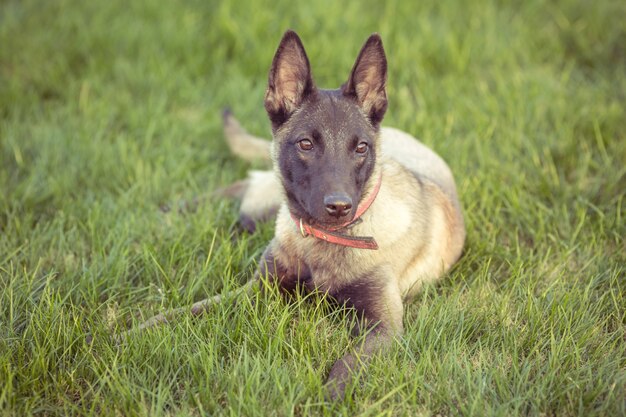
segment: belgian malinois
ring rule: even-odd
[[[357,311],[365,337],[360,349],[339,359],[331,369],[326,386],[330,398],[342,398],[346,384],[367,358],[391,343],[403,330],[403,302],[413,297],[423,284],[439,279],[461,255],[465,237],[464,223],[453,177],[446,163],[431,150],[406,133],[380,126],[387,108],[386,82],[387,62],[380,35],[372,34],[362,48],[346,83],[336,90],[321,90],[314,85],[308,58],[296,32],[287,31],[280,42],[271,66],[264,106],[272,124],[273,142],[248,135],[229,112],[224,115],[225,135],[233,152],[247,159],[262,158],[273,161],[273,171],[252,173],[249,178],[223,190],[222,194],[240,197],[242,201],[240,217],[244,226],[252,230],[258,221],[277,214],[275,236],[265,250],[254,278],[245,288],[254,287],[264,276],[289,292],[297,287],[326,294]],[[197,315],[222,298],[218,296],[194,304],[190,311]],[[180,309],[155,317],[140,326],[145,328],[187,310]]]

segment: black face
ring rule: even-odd
[[[387,65],[381,38],[376,34],[371,35],[362,48],[347,81],[340,89],[331,91],[319,90],[314,85],[309,62],[300,39],[295,32],[287,31],[280,43],[271,66],[265,100],[265,107],[272,125],[277,151],[277,161],[291,212],[310,224],[327,225],[339,225],[347,223],[353,219],[364,193],[364,188],[371,176],[375,166],[377,133],[387,107],[386,84]]]
[[[328,225],[338,225],[351,221],[363,196],[365,185],[370,178],[375,165],[376,151],[377,129],[368,121],[354,101],[344,97],[340,90],[333,91],[318,91],[307,99],[301,107],[277,133],[276,138],[280,144],[278,163],[291,211],[309,224]]]

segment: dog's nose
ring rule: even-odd
[[[345,216],[350,213],[352,206],[352,202],[351,198],[347,195],[342,193],[341,194],[330,194],[324,197],[324,203],[328,214],[337,218]]]

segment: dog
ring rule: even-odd
[[[325,386],[329,399],[343,398],[347,384],[367,359],[393,342],[403,332],[403,303],[413,297],[424,284],[438,280],[461,256],[465,238],[464,221],[452,173],[441,157],[405,132],[380,126],[387,108],[386,80],[387,63],[382,41],[378,34],[371,35],[361,49],[346,83],[336,90],[319,90],[314,83],[308,58],[299,36],[289,29],[283,36],[272,62],[264,104],[271,123],[273,138],[271,142],[249,135],[229,111],[224,113],[224,132],[231,150],[244,159],[260,159],[273,163],[273,171],[253,171],[249,177],[220,191],[220,195],[241,198],[240,219],[244,228],[253,231],[257,223],[276,215],[275,235],[263,253],[255,277],[234,296],[256,286],[265,278],[287,292],[300,288],[326,294],[341,304],[355,309],[359,320],[358,330],[366,334],[361,347],[355,352],[346,354],[332,366]],[[199,314],[224,297],[218,296],[193,304],[191,314]],[[143,328],[162,322],[187,309],[179,309],[156,317],[139,326]]]

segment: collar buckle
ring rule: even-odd
[[[299,220],[299,229],[303,237],[305,238],[309,235],[305,229],[304,226],[303,220],[301,217]]]

